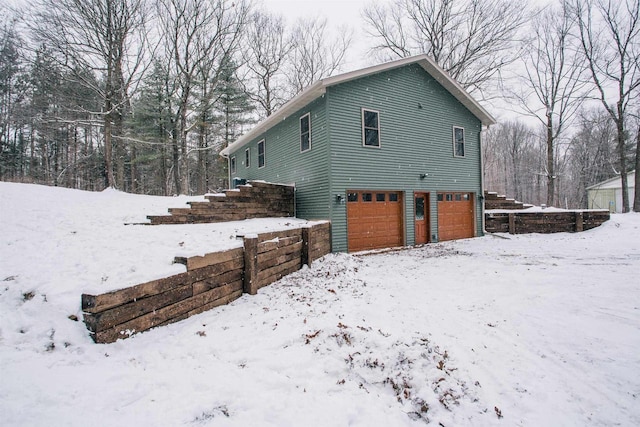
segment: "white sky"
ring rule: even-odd
[[[393,0],[261,0],[262,4],[265,10],[278,14],[282,14],[289,24],[301,17],[327,16],[330,27],[335,28],[342,26],[347,26],[353,30],[352,43],[342,70],[344,72],[376,64],[377,60],[368,51],[373,41],[364,31],[362,11],[367,5],[377,2],[384,3],[389,3]],[[521,115],[514,113],[513,108],[508,108],[503,99],[481,102],[490,112],[497,119],[513,118]],[[555,0],[529,0],[526,5],[531,6],[536,4],[542,6],[549,4]],[[537,120],[532,123],[537,125]]]
[[[301,17],[327,16],[330,27],[335,28],[342,26],[346,26],[353,29],[352,46],[346,60],[344,71],[348,71],[370,65],[371,61],[366,61],[366,52],[368,47],[367,36],[362,29],[363,19],[361,15],[362,9],[373,0],[262,0],[265,9],[273,13],[283,14],[289,23]]]

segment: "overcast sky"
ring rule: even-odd
[[[351,48],[344,67],[345,72],[372,64],[366,61],[366,53],[368,46],[365,33],[363,33],[361,11],[372,0],[262,0],[265,9],[272,12],[282,14],[290,24],[300,17],[326,16],[332,28],[347,26],[354,31]]]
[[[263,8],[273,13],[282,14],[290,24],[300,17],[326,16],[329,21],[329,25],[333,28],[345,25],[353,29],[353,37],[351,47],[343,67],[344,72],[376,64],[376,59],[367,53],[373,41],[366,33],[363,25],[362,10],[375,0],[262,0]],[[482,102],[496,118],[513,117],[515,113],[509,108],[505,108],[504,100],[494,100]],[[530,0],[526,3],[530,6],[534,4],[543,5],[548,4],[555,0]],[[394,0],[376,0],[382,3],[389,3]]]

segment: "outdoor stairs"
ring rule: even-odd
[[[531,207],[532,205],[522,203],[511,198],[508,198],[504,195],[499,195],[495,192],[484,191],[484,196],[485,210],[492,210],[496,209],[513,210],[523,209]]]
[[[222,193],[203,196],[208,201],[188,202],[189,207],[183,208],[169,208],[169,215],[159,215],[147,216],[151,225],[170,224],[190,224],[235,221],[254,218],[277,217],[291,217],[295,215],[295,186],[268,183],[260,181],[250,181],[245,185],[239,185],[237,189],[226,190]]]

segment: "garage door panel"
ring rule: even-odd
[[[348,194],[354,197],[348,197],[347,205],[348,251],[356,251],[398,246],[402,245],[404,241],[401,192],[377,191],[358,191],[348,190]],[[391,201],[391,194],[396,201]]]
[[[442,241],[474,237],[475,235],[475,221],[473,197],[471,193],[438,193],[438,226],[439,240]]]

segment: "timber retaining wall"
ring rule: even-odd
[[[243,236],[244,247],[187,258],[176,258],[175,262],[185,264],[187,271],[180,274],[99,295],[82,294],[82,309],[84,313],[84,321],[96,343],[109,343],[155,327],[179,321],[235,300],[244,293],[255,294],[257,290],[291,273],[331,252],[330,233],[330,223],[325,222],[306,227],[283,231]]]
[[[485,230],[488,232],[500,232],[514,234],[539,233],[574,232],[579,232],[597,227],[611,218],[608,210],[586,210],[584,211],[548,212],[497,212],[485,211]]]
[[[188,202],[189,208],[169,208],[169,215],[160,215],[148,216],[151,225],[176,224],[211,223],[242,220],[254,218],[279,217],[291,217],[295,215],[295,187],[289,185],[275,184],[258,181],[251,181],[247,184],[238,186],[235,190],[227,190],[223,193],[205,196],[206,202]]]

